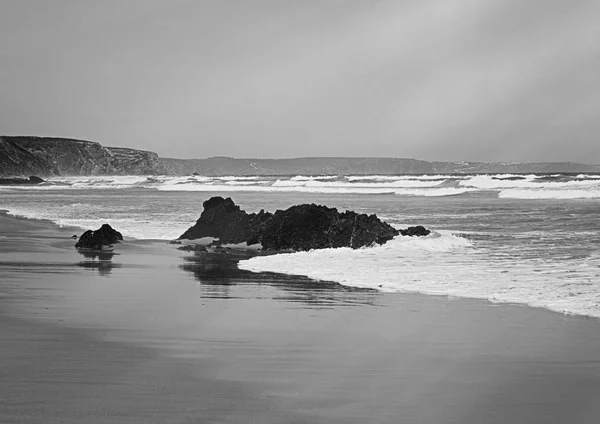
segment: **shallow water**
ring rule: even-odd
[[[443,176],[297,177],[292,178],[234,177],[111,177],[67,178],[42,187],[3,189],[0,193],[0,208],[25,217],[50,219],[58,224],[90,229],[107,222],[131,239],[175,239],[196,221],[202,210],[202,202],[214,195],[230,196],[247,212],[285,208],[298,203],[314,203],[376,215],[398,227],[423,225],[433,230],[433,235],[420,239],[400,237],[380,247],[358,250],[340,249],[254,258],[240,263],[241,268],[254,271],[269,271],[308,276],[315,279],[339,282],[350,287],[365,287],[388,292],[412,292],[488,299],[492,301],[522,303],[568,313],[600,317],[600,205],[598,176],[582,175]],[[458,195],[434,195],[445,188],[469,189]],[[407,195],[403,190],[429,190],[428,195]],[[507,197],[511,190],[528,196]],[[587,194],[578,199],[569,198],[583,190]]]
[[[5,423],[259,423],[476,423],[596,423],[600,415],[598,358],[600,350],[600,327],[595,319],[572,317],[515,305],[495,305],[488,302],[354,289],[294,276],[238,270],[234,261],[250,256],[250,252],[202,253],[181,252],[163,241],[126,241],[110,255],[83,255],[74,250],[69,230],[61,231],[41,221],[19,220],[0,215],[0,227],[7,238],[0,240],[0,394],[0,422]],[[470,240],[446,234],[445,241],[474,243]],[[425,239],[407,239],[406,243],[433,244]],[[436,237],[438,252],[448,253]],[[420,249],[413,245],[407,255]]]

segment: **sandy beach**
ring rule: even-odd
[[[530,307],[411,294],[386,294],[275,274],[255,274],[237,269],[235,262],[246,253],[205,254],[182,252],[162,241],[126,241],[111,254],[85,256],[77,252],[70,237],[83,231],[57,227],[46,221],[31,221],[0,214],[0,423],[511,423],[596,423],[600,418],[600,323],[597,319],[564,315]]]

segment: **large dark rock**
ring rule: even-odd
[[[100,250],[105,246],[109,246],[123,240],[121,233],[115,230],[108,224],[103,224],[100,229],[94,231],[90,230],[86,231],[80,236],[78,241],[74,246],[77,248]]]
[[[36,185],[44,182],[43,179],[36,176],[31,176],[28,178],[21,178],[17,177],[13,178],[0,178],[0,185]]]
[[[270,221],[263,232],[261,243],[266,250],[307,250],[325,248],[350,247],[357,248],[377,243],[382,244],[396,236],[398,232],[388,224],[379,220],[375,215],[358,214],[351,211],[340,213],[334,208],[312,204],[304,204],[291,207],[284,211],[278,210]]]
[[[29,180],[31,184],[39,184],[44,182],[45,181],[41,178],[33,175],[31,176],[30,176],[28,180]]]
[[[261,211],[257,214],[249,214],[239,208],[239,206],[235,205],[231,198],[213,197],[203,203],[204,210],[194,226],[188,229],[179,239],[196,239],[206,237],[218,238],[223,243],[243,243],[254,244],[260,242],[260,235],[272,214]]]
[[[178,238],[183,239],[196,239],[204,237],[218,238],[222,243],[243,243],[252,244],[261,243],[264,250],[307,250],[325,248],[350,247],[355,248],[371,245],[375,243],[382,244],[401,233],[388,224],[378,219],[376,215],[357,214],[351,211],[340,213],[334,208],[312,204],[297,205],[284,210],[279,210],[272,214],[262,210],[257,214],[249,214],[242,210],[230,198],[214,197],[203,203],[204,209],[196,224]]]
[[[418,225],[420,226],[408,227],[407,229],[399,230],[400,234],[404,236],[425,236],[429,235],[431,231],[422,226]]]

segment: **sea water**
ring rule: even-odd
[[[107,221],[127,238],[169,240],[177,237],[196,221],[202,210],[202,202],[215,195],[229,196],[247,212],[282,209],[298,203],[315,203],[369,214],[374,213],[397,228],[421,224],[432,230],[432,234],[424,238],[399,237],[381,246],[354,250],[345,248],[256,257],[239,263],[240,268],[258,272],[266,271],[307,276],[318,280],[338,282],[347,286],[371,288],[385,292],[413,292],[526,304],[566,313],[600,317],[600,175],[502,175],[491,175],[234,177],[215,177],[193,176],[56,177],[39,186],[0,187],[0,208],[14,215],[37,219],[47,219],[63,226],[94,229]]]

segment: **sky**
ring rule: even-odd
[[[573,161],[600,165],[600,0],[586,0],[207,0],[0,0],[0,134],[69,137],[97,141],[105,145],[153,150],[163,157],[200,158],[215,156],[270,158],[314,156],[409,157],[428,160],[513,161]]]

